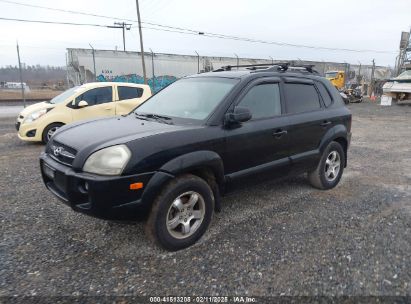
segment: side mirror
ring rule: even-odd
[[[252,118],[252,115],[249,109],[245,107],[237,106],[233,109],[235,110],[231,113],[227,113],[225,119],[225,123],[226,125],[237,124],[248,121]]]
[[[88,105],[87,101],[81,100],[77,105],[78,109],[79,108],[87,107]]]

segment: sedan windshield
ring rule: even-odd
[[[201,77],[181,79],[175,82],[152,97],[135,110],[136,114],[146,113],[170,117],[185,118],[199,120],[203,120],[210,114],[229,92],[239,80],[237,79]]]
[[[71,88],[62,93],[58,95],[52,99],[50,101],[51,104],[57,104],[63,102],[72,95],[74,95],[77,91],[79,88],[79,86],[78,86]]]

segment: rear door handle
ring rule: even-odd
[[[275,138],[280,138],[284,135],[288,133],[286,130],[278,129],[280,130],[277,130],[273,132],[273,136],[277,137]]]
[[[324,122],[320,124],[320,126],[325,127],[331,124],[333,122],[329,121],[324,121]]]

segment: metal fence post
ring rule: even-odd
[[[240,68],[238,67],[239,65],[239,58],[237,54],[235,53],[233,54],[236,56],[237,60],[237,70]]]
[[[155,93],[155,79],[154,64],[154,53],[150,47],[149,49],[151,53],[152,69],[152,82],[153,90]]]
[[[196,50],[195,52],[197,55],[197,65],[198,73],[200,73],[200,56],[198,52]]]

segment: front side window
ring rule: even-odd
[[[137,114],[142,113],[159,115],[164,116],[199,120],[203,120],[209,116],[216,107],[231,90],[239,80],[219,77],[196,77],[194,78],[187,78],[176,81],[153,96],[141,105],[135,111]]]
[[[136,87],[118,86],[118,92],[119,100],[125,100],[129,99],[140,98],[143,94],[143,89],[141,88]]]
[[[105,103],[112,102],[112,88],[113,87],[109,86],[107,87],[103,87],[91,89],[78,96],[76,99],[76,103],[77,103],[83,100],[87,102],[89,106],[91,106]]]
[[[267,117],[272,117],[277,115],[281,115],[281,103],[280,98],[279,83],[268,83],[264,84],[257,85],[250,89],[240,102],[239,106],[247,107],[251,111],[252,115],[252,119],[257,119]]]
[[[290,83],[285,83],[285,89],[287,113],[299,113],[317,110],[321,109],[320,108],[320,102],[319,97],[315,88],[312,84]]]

